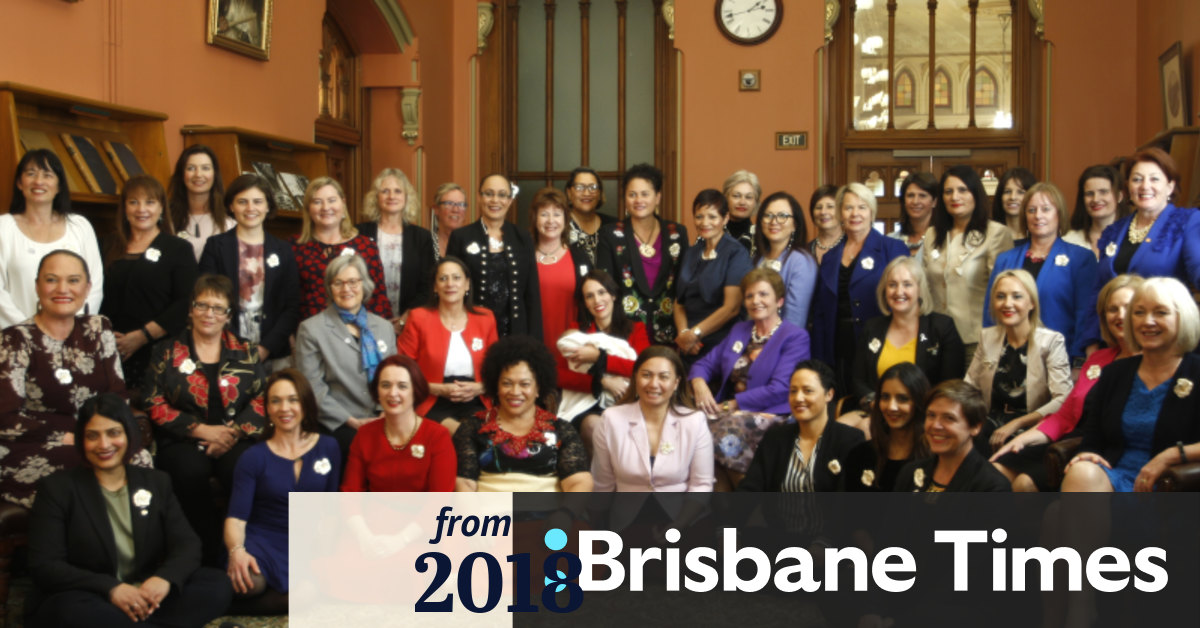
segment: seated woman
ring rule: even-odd
[[[991,294],[993,316],[999,323],[982,331],[977,349],[964,379],[967,383],[978,387],[990,416],[980,432],[979,449],[989,455],[1017,433],[1030,427],[1059,409],[1071,390],[1070,367],[1063,335],[1041,325],[1038,291],[1033,278],[1026,270],[1007,270],[997,275]]]
[[[288,495],[293,492],[338,492],[341,462],[337,441],[319,432],[317,401],[305,378],[298,370],[289,368],[274,373],[268,381],[266,392],[268,423],[265,440],[250,448],[238,463],[225,526],[225,541],[229,556],[227,572],[244,614],[283,614],[287,612],[288,574]]]
[[[239,339],[228,329],[233,295],[232,283],[221,275],[202,275],[193,288],[189,329],[155,347],[140,401],[155,426],[157,442],[157,465],[170,476],[185,514],[204,544],[205,564],[219,564],[223,551],[221,541],[221,514],[217,510],[211,479],[216,476],[225,494],[231,489],[237,460],[266,427],[262,398],[266,374],[253,346]]]
[[[392,325],[388,320],[369,312],[365,300],[375,287],[362,257],[354,255],[339,255],[329,263],[322,282],[330,303],[323,312],[307,319],[299,327],[295,347],[297,367],[304,374],[319,401],[322,433],[332,435],[338,442],[344,457],[347,453],[358,429],[378,416],[375,401],[368,388],[382,359],[396,352],[396,341]]]
[[[409,311],[426,303],[432,294],[433,267],[437,259],[433,237],[430,231],[414,223],[419,217],[419,199],[415,189],[404,172],[396,168],[384,168],[375,178],[365,198],[361,217],[367,220],[355,226],[359,232],[375,241],[382,264],[384,291],[391,306],[394,331],[399,336]]]
[[[634,366],[634,388],[623,404],[607,409],[596,432],[592,471],[596,492],[711,492],[714,484],[712,442],[703,414],[693,409],[690,395],[682,382],[683,364],[677,353],[669,348],[660,345],[649,348],[640,354]]]
[[[709,425],[716,448],[718,490],[733,490],[744,475],[764,432],[789,410],[788,393],[788,371],[796,364],[809,358],[809,337],[806,331],[781,318],[780,310],[785,304],[783,279],[777,272],[766,268],[757,268],[747,273],[740,283],[749,320],[737,323],[721,344],[693,366],[688,374],[690,385],[698,407],[714,420]]]
[[[499,341],[488,349],[483,365],[483,378],[486,394],[495,401],[495,406],[478,416],[465,419],[453,437],[458,459],[456,490],[467,492],[483,491],[512,492],[590,492],[593,482],[582,441],[569,423],[558,418],[541,406],[556,387],[556,372],[553,358],[540,340],[526,336],[510,336]]]
[[[160,338],[177,335],[187,322],[191,291],[197,277],[197,266],[193,252],[186,242],[174,236],[170,215],[165,212],[165,192],[157,180],[147,175],[137,175],[127,181],[122,191],[117,211],[114,243],[108,251],[105,278],[105,298],[99,311],[112,322],[125,378],[132,388],[141,387],[151,354],[151,345]]]
[[[0,463],[5,471],[0,476],[0,498],[28,507],[33,503],[35,481],[55,471],[77,465],[78,458],[72,446],[77,412],[84,401],[100,393],[113,392],[125,397],[126,387],[122,377],[115,340],[108,320],[102,316],[76,315],[83,308],[91,287],[89,269],[80,254],[59,249],[44,256],[37,267],[37,313],[24,322],[4,329],[0,338]],[[138,459],[144,464],[150,457],[142,450]]]
[[[558,340],[558,349],[567,361],[568,369],[559,364],[558,377],[563,392],[558,411],[559,417],[571,422],[583,439],[586,448],[591,452],[593,432],[599,424],[601,412],[626,395],[636,357],[650,345],[645,325],[628,317],[616,301],[620,292],[613,278],[604,270],[593,270],[584,275],[578,306],[583,324],[581,331],[568,333]]]
[[[471,294],[471,278],[467,266],[457,258],[448,256],[441,259],[436,268],[433,304],[413,309],[398,342],[399,352],[415,360],[429,382],[430,394],[424,401],[416,405],[416,414],[441,423],[453,434],[462,420],[486,408],[482,396],[484,387],[480,379],[485,352],[497,341],[495,321],[490,310],[475,307]]]
[[[384,410],[379,420],[370,421],[359,429],[350,448],[341,488],[342,492],[450,492],[454,490],[457,465],[455,452],[449,431],[441,425],[417,415],[413,407],[422,403],[429,394],[429,386],[415,361],[405,355],[393,355],[381,361],[370,387],[372,396]]]
[[[364,298],[367,310],[389,321],[392,317],[392,307],[387,294],[384,271],[380,258],[380,253],[375,241],[355,228],[349,216],[344,193],[339,183],[330,177],[318,177],[308,185],[305,192],[301,231],[293,245],[293,249],[299,270],[300,286],[300,318],[305,320],[326,310],[328,293],[325,281],[327,267],[334,258],[354,254],[362,257],[370,273],[363,278],[369,278],[374,287]]]
[[[129,465],[133,450],[138,448],[139,432],[127,403],[117,394],[105,393],[84,402],[74,429],[75,447],[84,466],[58,472],[40,481],[29,525],[29,567],[36,588],[25,604],[32,626],[125,626],[129,625],[200,626],[223,614],[232,596],[229,582],[219,570],[200,566],[200,542],[186,520],[166,474]]]
[[[894,490],[900,492],[1007,492],[1011,490],[1009,481],[975,450],[973,440],[980,432],[988,417],[988,407],[978,389],[962,380],[948,380],[935,386],[927,398],[923,431],[932,456],[911,461],[901,469]]]
[[[861,443],[849,452],[846,459],[846,477],[844,489],[849,492],[890,492],[895,485],[901,469],[913,459],[924,458],[929,455],[929,449],[924,437],[925,401],[930,385],[923,371],[911,362],[901,362],[890,367],[879,377],[870,412],[870,440]]]
[[[752,269],[749,253],[733,237],[725,238],[725,227],[729,219],[729,210],[725,196],[715,189],[705,189],[698,194],[693,204],[693,214],[701,242],[684,252],[680,267],[673,312],[677,334],[674,343],[689,366],[708,353],[727,336],[740,311],[742,297],[740,283],[743,276]]]
[[[779,295],[785,299],[781,317],[802,329],[806,327],[817,277],[817,263],[807,246],[807,229],[802,207],[793,196],[785,192],[776,192],[765,199],[757,218],[757,228],[754,236],[755,248],[754,266],[770,268],[780,274],[786,287],[785,293]]]
[[[1081,450],[1068,465],[1062,486],[1062,492],[1105,492],[1152,491],[1158,478],[1170,466],[1200,458],[1200,393],[1193,392],[1194,382],[1200,379],[1200,357],[1193,352],[1200,340],[1200,312],[1186,287],[1177,278],[1161,277],[1146,280],[1133,295],[1124,331],[1131,348],[1142,355],[1112,363],[1103,370],[1097,383],[1085,402]]]
[[[882,373],[895,364],[912,362],[923,371],[928,382],[934,384],[950,379],[961,378],[965,371],[964,347],[951,317],[933,311],[923,267],[914,257],[900,257],[891,261],[884,270],[876,291],[876,301],[884,315],[868,320],[857,343],[851,397],[855,402],[849,408],[857,407],[857,400],[866,399],[869,403]],[[838,420],[848,421],[852,414]]]
[[[1117,360],[1136,355],[1127,340],[1124,330],[1128,307],[1133,294],[1143,284],[1143,279],[1135,275],[1118,275],[1100,291],[1097,310],[1105,325],[1100,329],[1107,347],[1094,351],[1083,365],[1076,383],[1059,410],[1039,422],[1034,429],[1027,430],[1010,440],[989,459],[1008,477],[1012,479],[1014,491],[1031,492],[1048,488],[1044,465],[1019,465],[1027,468],[1020,474],[1009,466],[1019,466],[1017,455],[1030,459],[1042,460],[1049,443],[1068,437],[1075,429],[1083,413],[1086,397],[1098,380],[1104,368]]]
[[[843,481],[843,462],[850,451],[865,439],[861,431],[837,422],[830,416],[834,397],[834,374],[832,368],[818,360],[806,360],[795,366],[788,394],[793,421],[779,423],[766,430],[744,477],[737,487],[737,491],[758,492],[824,492],[837,490]]]

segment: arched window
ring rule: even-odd
[[[915,106],[914,97],[915,82],[912,73],[906,69],[899,72],[896,79],[894,104],[895,108],[901,108],[910,109]]]
[[[952,108],[951,84],[949,76],[944,69],[939,68],[935,74],[934,81],[934,88],[933,103],[936,108]]]
[[[984,107],[993,108],[997,106],[997,82],[993,74],[986,68],[979,68],[975,77],[975,105],[978,107]]]

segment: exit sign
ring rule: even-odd
[[[807,132],[775,132],[775,150],[799,150],[807,148]]]

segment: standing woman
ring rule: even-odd
[[[928,172],[918,171],[909,174],[901,183],[902,205],[900,230],[887,235],[902,241],[907,245],[911,256],[920,261],[922,256],[926,233],[930,225],[939,194],[939,183],[935,176]]]
[[[1060,235],[1066,224],[1066,208],[1061,192],[1050,182],[1036,184],[1028,189],[1022,201],[1021,226],[1029,237],[1013,248],[998,255],[992,275],[994,279],[1003,271],[1020,268],[1026,270],[1035,278],[1040,300],[1039,318],[1044,326],[1063,335],[1073,364],[1080,365],[1099,342],[1099,325],[1095,308],[1097,292],[1095,259],[1086,248],[1066,242]],[[993,325],[990,303],[985,302],[984,327]]]
[[[934,210],[933,224],[926,234],[923,261],[934,311],[946,313],[953,318],[967,355],[973,355],[982,327],[984,303],[987,297],[990,276],[998,254],[1013,247],[1013,235],[1003,224],[989,220],[986,205],[987,196],[978,174],[969,166],[953,166],[941,178],[941,201]]]
[[[35,481],[53,472],[79,463],[71,437],[76,425],[76,415],[83,402],[99,393],[110,392],[125,396],[126,389],[110,324],[104,316],[79,314],[90,291],[88,268],[82,257],[72,251],[61,250],[49,253],[41,259],[36,271],[38,304],[37,312],[27,320],[4,329],[0,337],[0,465],[5,470],[0,476],[0,498],[28,507],[32,503]]]
[[[195,257],[198,262],[210,236],[232,230],[237,222],[228,214],[224,198],[224,186],[216,156],[212,149],[204,145],[197,144],[185,148],[178,159],[168,186],[169,214],[172,225],[179,230],[177,235],[192,246]]]
[[[780,274],[785,287],[782,317],[802,329],[806,328],[817,277],[817,263],[807,246],[807,229],[802,208],[797,200],[787,192],[776,192],[765,199],[757,218],[754,265],[771,269]]]
[[[225,195],[225,203],[237,222],[237,228],[209,238],[200,261],[200,272],[226,276],[232,281],[237,299],[232,329],[237,336],[256,344],[261,360],[282,360],[291,354],[290,337],[295,333],[299,320],[300,288],[298,270],[292,246],[265,231],[263,222],[275,213],[276,207],[271,184],[260,175],[244,174],[233,181]],[[275,369],[268,363],[268,371]]]
[[[383,410],[380,419],[368,423],[358,430],[350,449],[341,488],[342,492],[452,492],[455,486],[456,456],[449,431],[441,425],[418,415],[414,406],[423,403],[429,392],[429,387],[416,362],[407,356],[393,355],[381,362],[370,385],[372,396]]]
[[[437,239],[435,251],[435,256],[439,259],[446,255],[446,249],[451,233],[465,224],[467,205],[466,194],[458,183],[443,183],[435,192],[432,222],[432,230]]]
[[[100,311],[104,283],[102,262],[95,234],[90,222],[83,216],[71,212],[70,195],[63,165],[54,153],[44,148],[27,151],[18,164],[14,175],[13,194],[8,213],[0,216],[0,329],[25,321],[37,312],[39,300],[36,288],[40,261],[51,251],[68,250],[78,254],[91,272],[89,293],[78,304],[79,310],[94,314]]]
[[[662,196],[663,175],[661,171],[649,164],[638,164],[627,170],[623,181],[627,219],[601,228],[597,253],[597,265],[625,287],[620,306],[628,316],[645,324],[652,343],[673,345],[679,331],[672,313],[676,295],[675,285],[681,259],[689,245],[686,227],[659,217],[658,211]]]
[[[344,193],[339,183],[330,177],[318,177],[309,183],[305,193],[301,232],[293,246],[294,253],[299,270],[300,291],[300,319],[304,320],[325,310],[328,303],[325,282],[326,268],[334,257],[358,254],[365,263],[374,289],[364,301],[369,311],[387,320],[392,320],[392,308],[388,298],[383,269],[375,241],[355,228],[350,220],[345,203]]]
[[[813,222],[815,233],[814,239],[807,243],[819,266],[825,253],[835,246],[841,243],[844,236],[839,215],[837,198],[838,188],[832,185],[822,185],[813,192],[810,198],[809,211]]]
[[[475,292],[475,302],[491,311],[495,317],[497,331],[500,337],[518,334],[532,336],[539,339],[543,338],[542,307],[535,257],[535,247],[529,236],[506,221],[507,213],[515,198],[512,184],[504,175],[492,174],[481,179],[478,198],[480,221],[460,228],[451,233],[445,255],[455,257],[467,264]]]
[[[733,325],[742,305],[741,279],[753,268],[747,249],[737,246],[736,239],[724,237],[729,212],[725,197],[715,189],[705,189],[698,194],[693,204],[693,214],[700,240],[684,253],[680,268],[674,311],[675,324],[679,332],[673,342],[688,365],[692,364],[723,340]]]
[[[678,354],[667,346],[650,347],[640,355],[634,366],[634,383],[623,404],[606,409],[595,435],[595,449],[592,464],[595,492],[711,492],[714,485],[712,439],[703,413],[695,410],[683,374],[683,364]]]
[[[599,209],[605,202],[604,191],[596,172],[590,168],[580,167],[573,170],[564,187],[570,213],[568,242],[573,246],[578,246],[587,256],[591,264],[595,264],[595,259],[600,227],[616,221],[614,217],[599,213]]]
[[[924,419],[924,434],[931,456],[913,460],[902,468],[894,490],[898,492],[1011,492],[1010,482],[986,460],[974,447],[973,440],[979,433],[988,417],[987,406],[978,389],[962,380],[954,379],[937,384],[927,397]]]
[[[560,366],[565,366],[565,360],[559,352],[556,342],[563,333],[578,326],[577,297],[583,278],[592,262],[586,253],[579,247],[568,244],[566,209],[567,198],[555,188],[544,188],[535,194],[531,204],[531,220],[536,248],[537,268],[544,342]]]
[[[726,230],[733,240],[742,245],[752,255],[756,253],[755,245],[756,237],[755,215],[759,207],[759,201],[762,197],[762,190],[757,175],[746,170],[738,170],[728,177],[723,184],[722,193],[726,198],[729,209],[729,220],[726,226]]]
[[[393,314],[392,322],[396,335],[401,332],[409,310],[425,304],[432,295],[433,268],[437,258],[431,232],[411,222],[417,218],[419,203],[415,189],[403,171],[395,168],[385,168],[375,177],[371,189],[365,197],[362,216],[367,221],[356,225],[358,231],[376,242],[383,271],[385,292]]]
[[[1099,242],[1104,230],[1118,219],[1124,217],[1128,211],[1124,193],[1117,170],[1109,165],[1096,165],[1087,168],[1080,176],[1074,210],[1071,217],[1070,230],[1062,237],[1065,241],[1090,249],[1098,260],[1101,254]]]
[[[1105,229],[1099,242],[1101,254],[1096,286],[1101,286],[1118,274],[1135,273],[1146,278],[1161,276],[1173,277],[1194,289],[1200,288],[1200,216],[1197,212],[1177,207],[1171,202],[1179,177],[1174,160],[1159,148],[1140,150],[1132,156],[1127,182],[1134,213],[1118,220]]]
[[[758,492],[825,492],[837,490],[843,478],[843,462],[851,450],[864,440],[863,431],[841,424],[830,417],[831,404],[835,399],[834,374],[831,368],[819,360],[806,360],[797,364],[790,379],[789,400],[793,421],[781,422],[768,429],[760,442],[744,478],[737,487],[737,491]]]
[[[100,312],[112,322],[126,380],[132,389],[140,387],[150,359],[150,346],[160,338],[177,335],[186,324],[192,287],[197,277],[197,265],[193,253],[182,240],[173,236],[171,217],[165,211],[165,192],[157,180],[147,175],[138,175],[126,182],[119,201],[115,240],[109,251],[104,292],[110,296],[103,303]]]
[[[1030,171],[1022,167],[1015,167],[1005,171],[998,183],[999,193],[994,196],[992,206],[992,220],[1008,226],[1014,240],[1018,240],[1026,237],[1028,233],[1021,224],[1021,216],[1023,201],[1027,192],[1037,181],[1036,176]]]
[[[831,248],[821,263],[811,316],[814,357],[834,366],[838,391],[849,392],[857,340],[862,335],[866,321],[881,314],[875,293],[885,268],[895,258],[908,256],[908,248],[897,240],[883,236],[873,229],[877,209],[875,195],[861,183],[851,183],[837,191],[837,204],[840,209],[845,239]]]
[[[925,401],[930,385],[923,371],[912,363],[902,362],[889,367],[879,378],[870,411],[870,429],[871,439],[859,444],[847,454],[845,490],[849,492],[891,492],[902,469],[910,460],[928,457],[929,449],[924,437]]]
[[[319,434],[316,399],[304,376],[296,369],[286,368],[273,374],[267,382],[266,403],[269,422],[265,439],[247,450],[238,463],[225,526],[225,542],[229,555],[227,572],[238,598],[257,598],[260,603],[257,614],[283,614],[288,611],[287,596],[289,589],[288,534],[288,494],[295,492],[338,492],[341,460],[337,443],[332,437]]]

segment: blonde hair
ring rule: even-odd
[[[897,268],[903,267],[909,271],[917,285],[919,311],[920,315],[929,315],[933,310],[932,299],[928,298],[929,290],[927,279],[922,266],[915,258],[905,255],[892,260],[885,268],[876,289],[877,302],[882,313],[889,316],[892,314],[886,300],[886,285],[891,275]]]
[[[1142,286],[1144,279],[1136,274],[1122,274],[1116,276],[1104,285],[1099,292],[1096,307],[1100,323],[1100,332],[1105,343],[1110,347],[1117,347],[1118,341],[1109,330],[1106,321],[1106,312],[1109,301],[1116,292],[1122,289],[1129,288],[1136,294],[1137,290]]]
[[[762,190],[757,175],[747,170],[743,169],[736,171],[727,178],[724,182],[722,190],[723,195],[728,196],[734,187],[742,183],[749,183],[754,190],[756,206],[762,198]]]
[[[342,186],[333,178],[326,176],[322,176],[311,181],[305,191],[301,213],[302,219],[302,226],[300,234],[297,240],[297,244],[304,244],[313,240],[313,226],[309,208],[318,190],[326,186],[330,186],[334,188],[345,206],[346,198]],[[344,207],[340,228],[341,237],[348,239],[355,237],[358,233],[349,216],[348,207]]]
[[[1032,306],[1029,317],[1031,332],[1041,325],[1040,318],[1040,302],[1036,282],[1031,274],[1023,269],[1010,269],[1001,272],[997,275],[991,286],[991,306],[993,319],[1000,319],[996,312],[997,302],[995,295],[996,288],[1001,280],[1010,278],[1018,281],[1029,296]]]
[[[1182,282],[1172,277],[1154,277],[1145,280],[1133,295],[1126,316],[1125,333],[1127,344],[1131,350],[1141,352],[1142,348],[1133,332],[1132,318],[1134,309],[1133,305],[1142,298],[1151,299],[1160,304],[1169,306],[1176,314],[1178,321],[1175,343],[1176,354],[1183,355],[1195,349],[1200,339],[1200,312],[1188,289]]]
[[[874,193],[863,184],[857,182],[853,182],[845,185],[838,190],[835,202],[838,209],[839,215],[842,210],[844,196],[848,193],[858,196],[861,200],[867,204],[871,212],[871,218],[872,224],[876,219],[878,210],[877,203]]]
[[[406,223],[416,222],[419,211],[419,205],[416,189],[403,171],[397,168],[385,168],[378,173],[372,182],[371,188],[364,197],[363,207],[361,217],[365,221],[374,222],[379,220],[380,216],[378,196],[384,181],[388,178],[395,178],[405,192],[405,205],[401,212],[402,220]]]
[[[1070,226],[1070,221],[1063,196],[1058,187],[1049,182],[1040,182],[1031,186],[1025,193],[1020,206],[1019,215],[1020,230],[1025,233],[1029,232],[1028,225],[1027,210],[1034,196],[1040,194],[1045,196],[1055,208],[1058,218],[1057,235],[1062,236]]]

